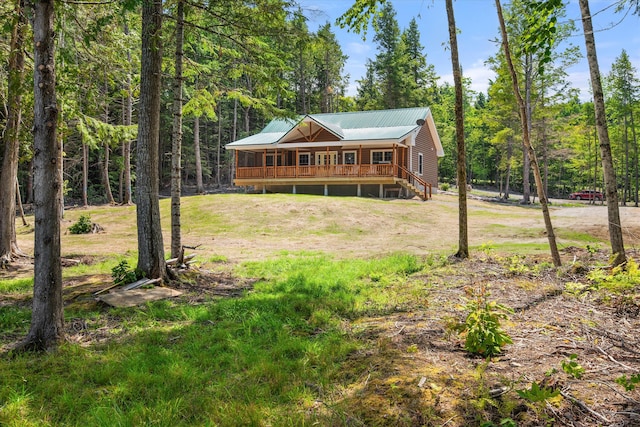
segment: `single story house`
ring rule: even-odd
[[[444,152],[429,108],[409,108],[403,109],[337,113],[309,114],[295,119],[274,119],[259,133],[226,145],[226,149],[235,151],[235,186],[253,186],[259,191],[303,193],[331,195],[376,195],[380,198],[403,195],[409,197],[418,196],[424,200],[429,199],[438,182],[438,158],[443,156]]]

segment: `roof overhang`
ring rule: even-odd
[[[430,110],[426,118],[426,124],[432,137],[433,142],[436,148],[436,153],[437,157],[444,157],[444,150],[436,128],[434,120]]]

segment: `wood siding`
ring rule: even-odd
[[[423,126],[417,135],[415,145],[412,149],[412,154],[411,171],[417,174],[418,172],[418,157],[421,152],[423,155],[423,173],[421,177],[434,188],[437,188],[438,184],[438,159],[435,144],[428,130],[427,126]]]

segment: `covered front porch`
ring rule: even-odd
[[[235,184],[239,186],[252,186],[265,191],[269,187],[281,187],[288,186],[294,194],[299,186],[324,186],[324,194],[329,195],[329,186],[349,186],[357,189],[356,194],[360,197],[362,185],[379,187],[379,197],[384,197],[388,194],[398,193],[404,188],[418,195],[423,199],[431,198],[431,185],[407,168],[409,152],[408,147],[399,144],[391,147],[319,147],[290,150],[283,149],[241,150],[236,151]]]

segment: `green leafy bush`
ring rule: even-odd
[[[69,232],[72,234],[86,234],[91,232],[92,228],[92,222],[89,215],[84,215],[84,214],[79,217],[78,221],[69,227]]]
[[[500,321],[508,318],[508,314],[513,313],[513,310],[506,306],[493,301],[489,301],[489,293],[486,286],[482,286],[478,291],[471,288],[464,289],[468,298],[465,298],[465,308],[468,312],[465,321],[449,326],[460,335],[465,337],[465,343],[464,348],[468,351],[474,354],[490,357],[500,353],[503,346],[512,343],[511,338],[501,328]]]
[[[114,281],[114,284],[121,285],[135,282],[138,278],[136,271],[129,266],[127,260],[121,260],[112,270],[112,277]]]

